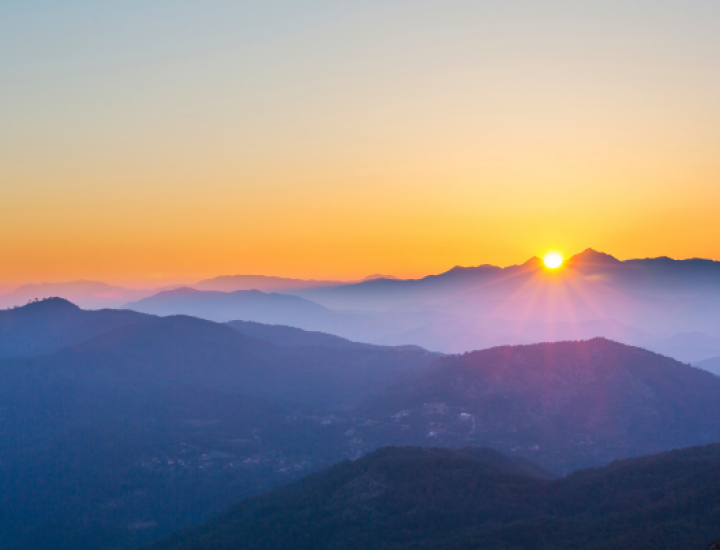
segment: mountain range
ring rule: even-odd
[[[620,261],[609,255],[589,249],[572,257],[559,270],[549,271],[537,257],[520,265],[503,268],[487,265],[467,268],[457,267],[445,273],[414,280],[379,280],[351,285],[299,290],[294,293],[333,309],[347,309],[386,313],[395,320],[396,331],[385,331],[385,340],[372,340],[378,343],[399,343],[387,335],[444,352],[459,352],[498,345],[587,338],[601,336],[645,347],[691,363],[720,354],[720,262],[705,260],[674,260],[667,258]]]
[[[0,296],[0,308],[8,308],[21,306],[33,300],[40,300],[52,297],[61,297],[87,309],[116,308],[126,303],[136,301],[164,291],[185,286],[199,290],[230,292],[241,290],[258,290],[266,292],[283,291],[326,286],[335,286],[348,284],[348,282],[337,281],[308,280],[259,275],[233,275],[206,279],[190,285],[176,285],[159,288],[133,289],[107,284],[103,282],[82,280],[57,283],[26,284],[12,290],[4,289]],[[362,281],[394,277],[375,274],[362,279]]]
[[[245,334],[226,325],[188,317],[161,318],[124,311],[84,311],[61,299],[51,299],[6,312],[2,336],[13,333],[16,356],[0,360],[0,529],[3,533],[0,548],[128,548],[203,519],[247,495],[262,491],[356,453],[346,445],[343,427],[334,416],[378,389],[427,367],[436,356],[421,349],[395,349],[372,346],[280,346]],[[273,339],[282,343],[284,330]],[[59,342],[69,344],[53,353]]]
[[[0,370],[0,549],[130,548],[209,518],[240,499],[279,486],[347,458],[356,459],[387,445],[439,446],[458,449],[471,445],[492,447],[506,453],[514,464],[536,463],[535,472],[559,474],[628,457],[720,440],[720,421],[709,413],[720,396],[720,378],[654,353],[605,340],[504,347],[448,357],[416,348],[374,346],[289,327],[243,322],[217,323],[184,316],[161,317],[125,311],[85,311],[59,298],[4,312],[1,335],[14,334]]]
[[[29,298],[78,295],[77,303],[87,308],[122,307],[160,315],[185,314],[217,321],[241,320],[284,325],[334,334],[347,339],[382,345],[415,345],[449,354],[502,345],[527,344],[540,341],[578,340],[602,337],[649,349],[693,364],[720,354],[720,262],[699,259],[681,260],[658,258],[621,261],[609,255],[589,249],[568,259],[562,268],[551,272],[535,257],[520,265],[503,268],[494,266],[460,267],[419,279],[399,280],[376,275],[372,280],[348,284],[335,281],[313,281],[262,276],[238,275],[205,280],[185,288],[133,291],[133,297],[107,285],[91,283],[24,287],[0,300],[7,305],[24,304]]]
[[[136,312],[111,310],[93,311],[85,311],[64,299],[52,298],[28,304],[22,307],[0,311],[0,357],[20,357],[37,355],[54,352],[117,328],[132,324],[140,324],[150,321],[151,317]]]
[[[347,339],[382,345],[417,345],[449,354],[501,345],[527,344],[540,341],[581,340],[601,337],[649,349],[691,364],[720,355],[720,263],[701,260],[678,261],[662,259],[620,261],[608,255],[589,250],[573,257],[558,271],[548,271],[536,257],[522,265],[503,269],[492,266],[453,269],[445,273],[416,280],[379,279],[350,285],[285,290],[281,293],[200,291],[193,289],[172,289],[124,306],[130,309],[159,315],[186,314],[217,321],[239,320],[284,325],[334,334]]]
[[[335,285],[327,288],[307,289],[299,293],[331,308],[381,310],[388,307],[435,304],[491,294],[513,292],[529,285],[537,288],[539,283],[547,284],[571,280],[577,284],[595,283],[598,290],[609,287],[624,291],[639,291],[654,295],[679,292],[685,295],[703,295],[709,292],[715,295],[720,291],[720,262],[700,259],[676,260],[665,257],[621,261],[608,254],[587,249],[568,259],[558,271],[548,271],[540,258],[534,257],[521,264],[503,268],[487,264],[474,267],[457,266],[446,272],[418,279],[402,280],[381,279],[346,285]]]
[[[125,308],[139,312],[165,316],[172,315],[190,315],[217,322],[225,322],[233,320],[242,320],[273,324],[282,324],[294,326],[311,327],[331,326],[340,321],[341,314],[310,301],[296,296],[274,293],[266,293],[255,290],[243,290],[231,292],[205,291],[185,287],[164,291],[136,302],[127,304]]]
[[[720,423],[705,412],[712,409],[714,397],[720,390],[720,377],[645,350],[597,338],[587,341],[500,347],[438,358],[430,368],[371,397],[359,407],[363,414],[378,422],[371,428],[357,430],[358,436],[373,442],[376,447],[387,445],[440,445],[446,447],[459,447],[470,444],[490,446],[504,452],[524,456],[557,473],[567,473],[576,469],[605,464],[615,459],[720,441]]]

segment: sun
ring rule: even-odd
[[[552,251],[545,254],[543,258],[544,263],[547,268],[552,269],[556,269],[560,267],[563,263],[564,258],[562,254],[558,252]]]

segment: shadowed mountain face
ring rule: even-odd
[[[80,343],[88,339],[116,328],[133,324],[153,322],[151,316],[129,311],[106,310],[98,311],[85,311],[64,299],[52,298],[29,304],[24,307],[0,311],[0,357],[22,357],[54,352],[62,348]]]
[[[364,434],[379,446],[390,444],[433,444],[458,447],[471,442],[526,456],[558,472],[568,472],[577,468],[603,464],[617,458],[641,455],[674,448],[720,441],[720,419],[709,413],[720,392],[720,377],[655,354],[602,339],[590,341],[503,347],[441,358],[429,370],[369,401],[361,408],[369,416],[396,418],[396,423],[378,424],[372,436]]]
[[[8,312],[5,332],[18,332],[28,316],[34,319],[35,339],[42,342],[69,318],[95,318],[99,312],[108,317],[102,333],[91,337],[80,330],[81,343],[44,356],[0,359],[0,549],[128,548],[203,519],[243,497],[286,482],[358,452],[346,443],[346,426],[336,416],[364,396],[428,366],[435,356],[422,350],[398,350],[373,347],[281,347],[245,335],[224,325],[187,317],[156,318],[123,311],[85,312],[62,300],[50,300]],[[126,323],[128,313],[140,323]]]
[[[0,545],[3,550],[31,550],[132,548],[171,531],[201,521],[243,497],[272,488],[343,457],[316,452],[323,435],[316,422],[301,418],[289,423],[295,412],[292,408],[257,398],[191,387],[145,392],[119,391],[110,387],[97,387],[65,378],[29,380],[16,375],[12,380],[2,368],[0,437],[0,529],[3,534]],[[278,474],[285,460],[293,460],[291,470]]]
[[[317,331],[307,331],[292,327],[277,325],[271,325],[246,321],[230,321],[227,325],[244,334],[285,347],[322,347],[342,349],[390,349],[423,351],[417,346],[396,346],[392,347],[375,345],[356,342],[347,339]]]
[[[532,548],[540,550],[640,550],[701,548],[720,531],[720,510],[717,505],[720,494],[720,446],[713,445],[615,463],[603,468],[578,472],[563,479],[547,480],[534,477],[508,460],[470,452],[412,448],[385,448],[354,462],[346,462],[265,495],[245,500],[211,521],[152,544],[152,550],[212,550],[220,548],[294,550],[337,550],[366,548],[403,549],[417,548],[438,549],[476,548],[503,550]]]
[[[158,319],[151,323],[128,325],[105,333],[78,345],[26,363],[24,368],[48,379],[73,379],[97,387],[109,387],[132,391],[146,391],[196,385],[252,395],[279,398],[321,406],[352,401],[392,379],[424,368],[435,356],[423,350],[386,350],[382,348],[355,349],[319,348],[283,348],[245,335],[226,326],[190,317],[181,316]]]

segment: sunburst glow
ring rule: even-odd
[[[563,255],[558,252],[549,252],[544,256],[543,260],[546,267],[550,269],[556,269],[560,267],[563,263]]]

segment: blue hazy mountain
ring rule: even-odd
[[[446,272],[418,279],[402,280],[379,279],[347,285],[302,290],[297,293],[334,308],[355,309],[369,308],[374,310],[401,305],[414,305],[452,301],[459,297],[475,294],[515,291],[539,275],[547,273],[540,258],[534,257],[522,264],[502,268],[488,264],[475,267],[455,267]],[[598,288],[605,286],[640,292],[680,292],[692,295],[702,295],[709,292],[713,294],[720,293],[720,262],[700,259],[674,260],[666,257],[621,261],[608,254],[588,249],[569,258],[557,274],[584,283],[592,281],[598,284]],[[545,280],[556,282],[560,277]]]
[[[262,275],[233,275],[231,276],[221,276],[200,281],[190,286],[198,290],[209,291],[234,292],[240,290],[257,290],[268,292],[319,287],[343,285],[347,283],[336,281],[310,280],[288,278]]]
[[[241,320],[272,324],[281,324],[304,327],[331,325],[341,319],[341,315],[325,307],[300,297],[274,293],[266,293],[255,290],[244,290],[232,292],[203,291],[185,287],[178,289],[164,291],[139,301],[127,304],[126,309],[162,316],[175,315],[189,315],[218,322]]]
[[[400,349],[367,348],[345,349],[318,347],[285,348],[246,335],[225,325],[185,316],[173,316],[116,328],[48,356],[40,356],[24,364],[23,370],[50,380],[72,378],[97,386],[132,391],[151,391],[195,385],[257,396],[280,398],[321,406],[355,399],[364,392],[390,380],[394,376],[424,368],[435,357],[420,349]]]
[[[0,357],[14,357],[29,356],[48,353],[80,343],[95,336],[126,325],[144,323],[152,321],[150,316],[130,311],[107,310],[95,311],[86,311],[62,298],[50,298],[12,309],[0,310]]]
[[[321,331],[351,340],[380,345],[416,345],[450,354],[502,345],[528,344],[541,341],[579,340],[602,337],[652,350],[686,362],[697,362],[720,354],[720,263],[706,260],[674,260],[663,258],[620,261],[609,255],[589,249],[570,258],[558,272],[548,272],[537,257],[520,265],[501,268],[495,266],[455,267],[447,272],[415,280],[380,279],[332,286],[334,281],[307,281],[259,276],[222,277],[197,283],[212,288],[260,287],[278,289],[286,298],[272,293],[244,292],[201,293],[188,288],[159,293],[128,305],[135,310],[162,315],[186,314],[217,321],[241,320],[284,325],[311,331]],[[304,298],[305,302],[291,299],[292,295]],[[300,288],[317,284],[316,288]]]
[[[0,358],[0,548],[128,548],[203,519],[247,495],[257,493],[354,454],[357,450],[347,446],[347,421],[338,421],[338,415],[375,391],[427,367],[435,356],[422,350],[369,347],[283,347],[243,334],[228,326],[189,317],[158,318],[125,311],[85,312],[62,300],[49,300],[14,310],[4,329],[19,332],[13,323],[24,323],[23,315],[45,315],[54,322],[34,322],[35,337],[43,342],[67,314],[91,318],[100,312],[121,320],[115,328],[104,326],[101,334],[89,337],[81,331],[84,341],[52,353],[33,357]],[[129,315],[140,322],[126,322]]]
[[[373,429],[358,430],[358,436],[378,447],[386,445],[435,445],[453,447],[471,444],[491,446],[504,452],[523,455],[558,473],[566,473],[578,468],[604,464],[616,459],[720,441],[720,419],[709,413],[720,390],[720,378],[710,373],[648,351],[599,338],[588,341],[501,347],[439,358],[431,368],[372,397],[360,407],[362,414],[378,421]]]
[[[381,346],[353,341],[340,337],[317,331],[309,331],[287,326],[266,324],[249,321],[229,321],[228,325],[241,333],[284,347],[324,347],[342,349],[389,349],[425,351],[418,346]]]
[[[202,280],[189,286],[198,290],[230,292],[241,290],[259,290],[265,292],[279,292],[303,289],[347,285],[348,282],[327,280],[299,279],[262,275],[231,275]],[[380,279],[396,279],[391,275],[374,274],[361,279],[365,281]]]
[[[697,331],[692,332],[681,332],[670,337],[652,343],[648,346],[659,352],[670,356],[683,358],[685,361],[702,366],[703,360],[720,354],[720,338],[711,336],[703,332]]]
[[[522,264],[505,268],[488,265],[473,267],[456,267],[444,273],[415,280],[377,280],[342,286],[299,290],[294,293],[330,308],[361,310],[377,315],[378,334],[364,332],[362,340],[386,344],[407,343],[447,352],[458,352],[506,344],[523,344],[541,341],[576,340],[599,336],[651,349],[691,363],[720,353],[720,262],[699,259],[677,260],[662,258],[621,261],[607,254],[589,249],[568,259],[564,266],[555,272],[548,271],[537,257]],[[342,335],[357,340],[355,333],[348,332]]]
[[[322,347],[322,335],[288,332],[286,327],[258,326],[263,339],[244,334],[230,326],[184,316],[156,317],[123,311],[84,312],[59,299],[12,311],[45,315],[57,321],[34,324],[35,339],[57,328],[58,313],[116,315],[124,321],[76,344],[45,355],[0,359],[0,549],[127,548],[208,518],[239,499],[281,485],[346,458],[358,458],[382,446],[407,444],[444,447],[489,446],[559,474],[649,452],[720,439],[720,420],[710,413],[720,397],[720,378],[653,353],[603,340],[499,348],[444,358],[423,350],[351,345],[330,337]],[[127,323],[128,313],[140,321]]]

